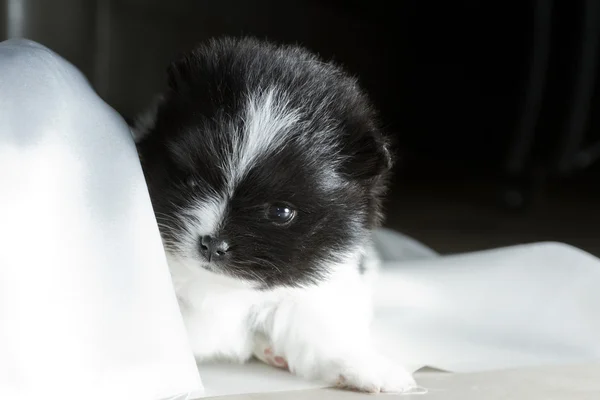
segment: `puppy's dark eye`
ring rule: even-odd
[[[270,221],[277,224],[285,224],[291,222],[296,215],[296,212],[291,206],[286,204],[277,203],[269,206],[267,213],[267,216]]]

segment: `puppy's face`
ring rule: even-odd
[[[370,106],[354,81],[334,66],[322,62],[306,51],[293,47],[279,47],[249,39],[238,40],[214,41],[185,56],[169,68],[169,87],[149,124],[137,127],[138,147],[156,215],[167,251],[194,269],[202,268],[265,286],[306,284],[325,278],[332,266],[356,259],[371,230],[379,221],[380,199],[391,160],[385,142],[377,129]]]

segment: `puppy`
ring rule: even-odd
[[[150,111],[137,120],[134,132],[147,183],[165,247],[174,284],[194,354],[201,361],[219,359],[243,363],[253,357],[306,378],[320,380],[328,384],[370,392],[402,392],[416,385],[408,372],[375,352],[369,334],[371,310],[368,282],[375,263],[370,248],[371,234],[382,218],[381,203],[392,161],[386,138],[381,133],[371,104],[356,82],[337,66],[323,61],[300,47],[281,46],[249,38],[239,39],[216,39],[181,57],[168,68],[168,88]]]

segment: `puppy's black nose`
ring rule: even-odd
[[[226,255],[229,250],[229,245],[227,241],[223,238],[213,237],[209,235],[201,237],[200,246],[200,251],[203,256],[209,261],[219,261],[225,258]]]

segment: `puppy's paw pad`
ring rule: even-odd
[[[269,365],[275,367],[284,369],[288,369],[288,365],[287,361],[282,357],[277,355],[276,356],[271,347],[264,348],[262,360]]]

